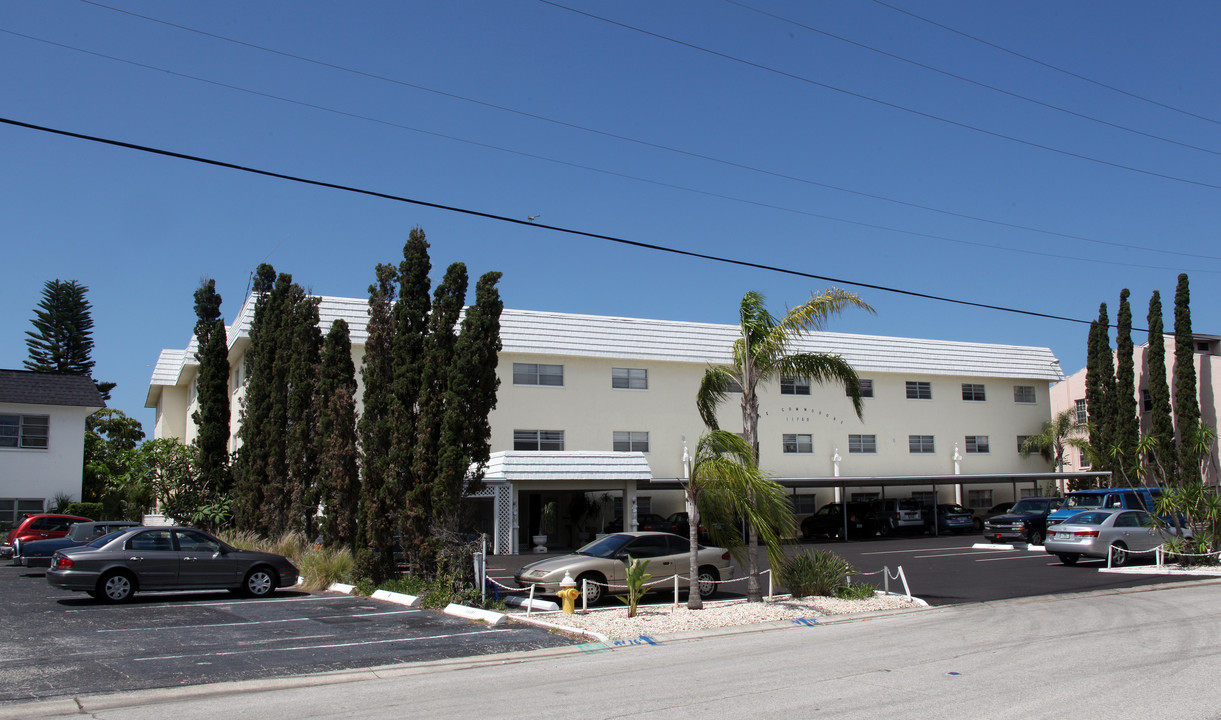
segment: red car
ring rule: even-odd
[[[13,557],[13,543],[18,540],[22,542],[65,537],[72,524],[79,522],[91,522],[91,519],[85,517],[54,514],[35,514],[24,516],[10,532],[4,542],[0,547],[0,557]]]

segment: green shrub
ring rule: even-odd
[[[65,514],[91,518],[94,520],[99,520],[103,519],[103,504],[99,502],[76,502],[66,504],[61,512]]]
[[[845,584],[845,578],[858,572],[846,560],[830,551],[814,549],[805,551],[785,561],[779,569],[778,578],[781,584],[787,588],[794,597],[817,596],[833,596],[837,588]]]
[[[307,590],[322,590],[337,582],[347,582],[354,577],[355,563],[353,555],[347,548],[323,548],[318,550],[309,549],[304,552],[297,563],[298,568],[304,580],[303,588]]]
[[[873,598],[876,594],[877,586],[867,583],[858,583],[841,585],[835,589],[835,596],[842,599],[853,600],[864,600]]]

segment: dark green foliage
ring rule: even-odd
[[[338,318],[327,335],[322,352],[319,391],[320,413],[318,431],[320,491],[325,509],[322,533],[325,542],[332,547],[344,547],[355,550],[360,491],[359,464],[356,431],[356,382],[348,324]]]
[[[120,519],[126,519],[121,517],[113,517],[106,515],[103,502],[77,502],[68,504],[61,509],[57,509],[57,512],[80,517],[87,517],[94,521]]]
[[[1189,303],[1190,297],[1188,278],[1187,274],[1179,274],[1175,297],[1174,324],[1175,343],[1174,388],[1173,400],[1175,425],[1180,439],[1179,456],[1179,481],[1184,484],[1194,484],[1200,481],[1200,458],[1189,439],[1198,429],[1200,422],[1200,415],[1195,364],[1195,344],[1192,328]]]
[[[857,572],[845,559],[830,551],[816,549],[806,550],[786,560],[781,566],[778,573],[778,580],[795,597],[818,596],[834,596],[838,588],[844,585],[847,577]]]
[[[363,384],[363,409],[358,422],[358,433],[363,461],[359,525],[356,562],[359,574],[379,583],[396,574],[393,553],[394,535],[398,530],[404,502],[403,493],[392,460],[396,430],[405,421],[394,393],[395,369],[393,309],[396,291],[397,271],[394,265],[378,264],[376,271],[376,283],[370,286],[369,317],[362,374]]]
[[[1148,386],[1151,408],[1151,425],[1150,434],[1153,440],[1153,467],[1161,470],[1163,477],[1160,481],[1172,486],[1177,481],[1178,457],[1173,424],[1170,394],[1166,371],[1162,308],[1159,291],[1154,291],[1151,297],[1147,321],[1149,333],[1148,348],[1146,354]]]
[[[85,423],[83,484],[81,501],[95,502],[106,508],[106,519],[138,519],[151,504],[151,495],[147,486],[142,484],[132,466],[136,464],[136,449],[145,436],[140,422],[115,409],[104,409],[87,417]],[[92,519],[103,519],[89,514]]]
[[[198,409],[191,415],[198,432],[195,443],[199,450],[198,471],[205,482],[223,494],[227,494],[232,485],[228,451],[230,435],[229,371],[227,336],[221,313],[221,296],[215,291],[215,280],[204,278],[194,295],[197,322],[195,326],[197,345],[195,357],[200,365],[196,382]]]
[[[31,322],[35,330],[26,332],[28,358],[24,363],[25,370],[84,375],[91,377],[95,364],[92,358],[94,342],[92,338],[93,321],[91,315],[91,305],[85,296],[89,288],[74,280],[65,282],[57,280],[45,282],[41,301],[35,309],[35,315]],[[115,383],[104,382],[96,384],[104,400],[109,400],[109,391],[114,388]]]
[[[1137,401],[1134,363],[1135,351],[1131,336],[1132,326],[1132,315],[1129,301],[1130,291],[1126,288],[1121,291],[1117,322],[1116,352],[1117,356],[1115,403],[1114,445],[1119,449],[1115,456],[1117,470],[1129,485],[1138,481],[1140,464],[1137,455],[1137,446],[1140,441],[1140,427]]]
[[[319,468],[317,436],[319,417],[318,387],[320,380],[320,371],[322,338],[318,329],[319,320],[318,309],[320,298],[306,296],[299,286],[294,285],[290,322],[286,336],[288,341],[287,368],[287,486],[284,529],[302,531],[310,538],[316,537],[315,515],[320,500],[317,487]]]
[[[1091,323],[1087,356],[1086,395],[1088,414],[1090,442],[1095,468],[1101,470],[1113,469],[1113,446],[1115,439],[1115,375],[1114,356],[1110,348],[1109,323],[1106,303],[1101,303],[1098,319]]]
[[[258,532],[267,531],[261,512],[267,477],[271,474],[271,447],[275,442],[271,411],[274,383],[275,345],[277,341],[279,299],[274,296],[275,272],[273,266],[262,264],[256,269],[253,279],[253,292],[256,296],[254,316],[251,323],[250,344],[245,354],[246,391],[243,403],[239,433],[241,444],[234,462],[235,486],[233,515],[238,528]]]

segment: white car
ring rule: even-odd
[[[1174,527],[1159,527],[1155,518],[1143,510],[1099,509],[1082,512],[1048,528],[1044,546],[1047,553],[1055,554],[1065,565],[1074,565],[1080,557],[1106,558],[1110,556],[1112,566],[1123,566],[1135,552],[1152,559],[1151,551],[1177,535]]]

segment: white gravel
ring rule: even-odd
[[[601,634],[611,641],[635,639],[642,635],[655,636],[691,631],[785,620],[812,618],[918,607],[922,603],[899,595],[879,595],[867,600],[846,600],[830,597],[812,597],[793,599],[786,596],[761,603],[749,603],[744,600],[705,603],[702,610],[688,610],[683,602],[676,608],[671,605],[639,606],[636,618],[627,618],[627,606],[599,609],[568,615],[561,613],[531,613],[532,618],[555,625]],[[512,613],[511,618],[522,618],[525,613]]]

